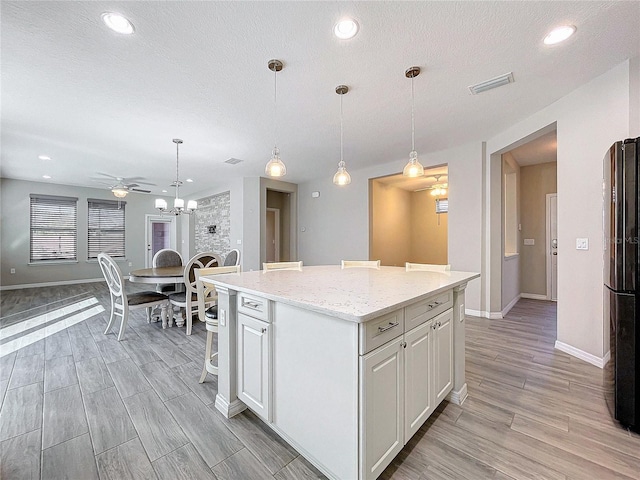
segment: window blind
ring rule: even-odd
[[[437,214],[444,213],[448,213],[448,198],[443,198],[441,199],[436,199],[436,212]]]
[[[88,199],[88,258],[93,259],[97,258],[99,253],[104,252],[115,258],[125,258],[125,206],[126,202],[95,199]]]
[[[77,260],[77,198],[30,194],[30,262],[58,260]]]

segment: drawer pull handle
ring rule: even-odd
[[[262,328],[261,331],[262,333],[266,333],[267,331],[267,329],[266,328]]]
[[[390,323],[386,326],[380,326],[378,327],[379,333],[382,333],[391,329],[398,326],[399,324],[399,322],[388,322]]]
[[[243,302],[243,306],[249,307],[250,308],[257,309],[261,306],[260,305],[259,303],[251,302],[246,300]]]

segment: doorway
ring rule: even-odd
[[[409,178],[399,174],[370,179],[369,184],[370,205],[369,240],[369,259],[380,260],[382,265],[404,267],[406,262],[436,264],[448,264],[448,167],[444,165],[427,169],[424,176],[416,178]]]
[[[175,217],[165,217],[158,215],[146,215],[145,237],[146,245],[145,268],[151,268],[153,256],[161,249],[169,248],[176,249],[176,238]]]
[[[546,229],[547,233],[546,237],[547,277],[547,299],[553,301],[557,301],[557,272],[558,252],[557,229],[557,193],[546,194]]]
[[[271,263],[280,261],[280,210],[276,208],[267,208],[266,217],[266,262]]]
[[[264,256],[265,262],[272,262],[289,261],[296,260],[291,256],[292,248],[292,200],[291,193],[269,189],[266,189],[265,226],[263,240]]]

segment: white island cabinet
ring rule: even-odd
[[[460,404],[466,396],[464,372],[464,292],[467,282],[480,276],[474,273],[409,271],[396,267],[342,269],[338,266],[314,266],[295,271],[250,272],[203,277],[203,281],[213,283],[219,293],[218,390],[215,406],[229,418],[248,407],[252,410],[329,478],[343,480],[373,479],[378,477],[444,398]]]

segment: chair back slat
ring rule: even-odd
[[[371,268],[375,268],[380,269],[381,260],[341,260],[341,269],[348,268],[358,267]]]
[[[301,261],[294,261],[290,262],[283,262],[267,263],[263,263],[263,272],[273,271],[278,270],[302,270],[303,262]]]
[[[443,272],[447,272],[451,270],[451,265],[449,264],[444,265],[436,264],[423,264],[406,262],[405,267],[406,271],[424,271]]]
[[[205,253],[200,253],[191,258],[185,267],[184,276],[184,281],[187,292],[196,293],[196,279],[195,270],[200,268],[221,267],[222,265],[222,259],[219,255],[212,252],[203,252]]]
[[[117,297],[124,297],[125,295],[123,285],[123,277],[120,269],[114,260],[106,253],[100,253],[98,256],[98,262],[111,294]]]
[[[198,309],[198,316],[201,321],[206,322],[205,313],[207,306],[214,303],[217,298],[217,293],[215,287],[210,284],[202,282],[201,279],[203,276],[233,273],[240,273],[241,268],[238,264],[237,266],[227,266],[217,267],[201,268],[195,269],[196,286]]]

